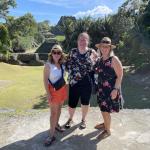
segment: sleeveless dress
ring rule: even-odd
[[[116,79],[117,77],[115,71],[112,67],[112,58],[114,57],[110,57],[106,60],[101,59],[103,58],[97,60],[96,65],[95,63],[94,70],[97,75],[98,73],[97,83],[98,81],[98,90],[97,101],[102,112],[108,112],[110,113],[115,112],[119,112],[120,109],[122,109],[122,98],[121,91],[119,90],[116,98],[112,100],[110,95],[115,85]]]

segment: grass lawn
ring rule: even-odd
[[[65,37],[66,36],[61,35],[57,35],[59,36],[56,36],[56,40],[60,42],[64,41]]]
[[[40,102],[41,96],[42,95],[44,95],[44,91],[42,79],[43,67],[31,66],[33,67],[21,66],[11,65],[3,63],[0,63],[0,108],[8,108],[24,110],[25,109],[29,109],[33,108],[33,106]]]
[[[2,63],[0,63],[0,109],[4,108],[8,108],[20,111],[35,109],[43,109],[48,108],[46,97],[44,96],[45,92],[43,84],[43,66],[21,66],[13,65]],[[138,81],[138,77],[136,80],[139,82],[135,82],[131,79],[133,78],[135,79],[135,77],[130,78],[130,76],[126,75],[125,75],[123,80],[123,84],[122,89],[125,101],[125,108],[132,108],[130,109],[137,108],[150,108],[150,96],[149,92],[150,86],[148,85],[142,84]],[[91,106],[96,106],[97,108],[97,103],[96,96],[92,95],[91,100]]]

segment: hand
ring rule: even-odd
[[[95,63],[98,57],[97,56],[95,53],[92,53],[90,56],[90,60],[91,58],[93,65]]]
[[[117,89],[113,89],[110,95],[111,95],[111,98],[112,100],[116,98],[118,93],[118,90]]]

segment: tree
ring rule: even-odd
[[[138,19],[138,23],[141,29],[145,34],[149,36],[150,39],[150,0],[142,14],[140,15]]]
[[[82,32],[88,32],[89,29],[92,22],[92,18],[90,17],[83,17],[85,18],[81,18],[77,20],[73,20],[69,18],[64,21],[62,25],[61,29],[65,35],[65,39],[63,43],[63,44],[67,51],[71,49],[72,48],[77,46],[77,39],[78,35]]]
[[[68,18],[64,20],[63,21],[61,26],[59,26],[60,30],[64,33],[65,37],[65,40],[63,41],[63,45],[66,49],[67,51],[70,47],[70,42],[71,36],[74,31],[74,27],[75,23],[72,19]]]
[[[23,48],[24,51],[25,46],[30,45],[32,44],[30,43],[34,43],[33,39],[34,35],[38,32],[37,29],[37,24],[35,20],[31,14],[29,13],[26,14],[16,19],[13,17],[8,17],[8,19],[6,23],[6,24],[8,28],[10,38],[12,41],[12,48],[18,49],[18,47],[24,47]],[[29,42],[28,44],[26,43]],[[26,48],[28,48],[27,46]],[[30,40],[31,39],[33,40]],[[22,44],[23,43],[25,44]],[[21,46],[20,45],[21,43]]]
[[[50,24],[48,20],[44,20],[46,21],[40,22],[38,24],[38,31],[41,33],[49,32],[51,28],[50,25]]]
[[[53,34],[49,31],[51,31],[51,27],[49,22],[50,21],[46,20],[42,22],[40,22],[36,25],[38,25],[38,31],[35,36],[36,41],[39,43],[41,43],[45,41],[46,40],[50,39],[52,36]]]
[[[103,38],[101,37],[107,36],[112,37],[113,35],[112,26],[111,28],[110,17],[102,19],[100,18],[96,20],[90,17],[84,17],[79,19],[75,21],[77,22],[66,21],[64,25],[63,26],[62,31],[64,32],[65,36],[65,41],[63,42],[64,46],[67,50],[67,51],[71,49],[72,48],[77,46],[77,41],[78,35],[82,32],[87,32],[90,36],[90,41],[91,47],[95,48],[95,44],[99,42]]]
[[[17,36],[33,36],[37,31],[37,24],[35,20],[31,14],[29,13],[26,14],[16,19],[13,18],[15,17],[9,17],[7,22],[6,24],[8,27],[9,32],[11,39],[15,38]]]
[[[0,18],[7,20],[7,16],[9,12],[9,8],[11,7],[15,8],[13,7],[16,7],[16,0],[1,0],[0,3]]]
[[[89,29],[88,32],[91,38],[91,47],[95,48],[95,44],[100,42],[100,41],[104,36],[108,36],[108,37],[112,38],[113,34],[113,30],[112,29],[110,17],[104,17],[106,18],[101,19],[103,18],[99,18],[95,20],[93,20],[93,22],[91,24]]]
[[[10,44],[8,33],[8,32],[7,28],[3,25],[0,25],[0,53],[5,53],[9,50]]]

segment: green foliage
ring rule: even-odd
[[[63,30],[65,35],[65,39],[63,43],[64,48],[68,51],[72,48],[77,46],[77,38],[80,32],[87,31],[90,36],[91,40],[90,41],[90,47],[91,47],[95,48],[95,44],[99,42],[104,36],[108,36],[113,39],[112,40],[115,45],[116,42],[117,48],[115,52],[119,57],[122,61],[124,65],[135,65],[137,68],[140,64],[145,63],[150,63],[149,60],[150,53],[149,50],[149,45],[147,41],[145,44],[146,39],[147,38],[143,36],[141,32],[141,26],[143,31],[143,33],[149,34],[150,32],[150,28],[149,23],[150,19],[149,12],[149,7],[150,1],[147,5],[147,1],[141,3],[137,3],[134,1],[132,1],[132,5],[130,9],[128,11],[126,6],[127,6],[130,1],[131,0],[128,0],[120,7],[118,13],[112,16],[108,16],[104,18],[95,19],[89,18],[91,17],[81,18],[77,20],[73,23],[71,21],[65,22],[67,23],[63,25],[62,31]],[[141,24],[138,23],[140,22]]]
[[[114,36],[113,36],[115,39],[117,43],[119,40],[123,40],[124,33],[128,33],[129,31],[133,29],[134,25],[134,18],[131,17],[127,15],[127,14],[123,9],[119,9],[121,10],[110,19],[112,19],[112,23],[111,24],[113,28]]]
[[[118,44],[118,48],[121,49],[124,47],[124,41],[122,41],[120,40]]]
[[[3,19],[7,20],[7,16],[9,12],[9,8],[12,7],[14,7],[12,8],[16,7],[16,0],[1,0],[0,3],[0,18],[4,18]]]
[[[7,52],[10,48],[10,43],[9,39],[8,32],[7,28],[3,25],[0,25],[0,53],[2,53],[6,54]]]
[[[48,39],[52,37],[52,33],[50,32],[51,28],[49,21],[45,20],[46,21],[40,22],[36,25],[38,25],[38,31],[35,36],[35,38],[38,44],[44,43],[43,42],[47,39]]]
[[[50,24],[48,20],[44,20],[46,21],[40,22],[38,24],[38,31],[44,33],[42,32],[49,31],[51,29],[49,24]]]
[[[28,49],[31,49],[32,47],[33,42],[34,44],[34,38],[32,36],[28,36],[26,37],[18,37],[12,41],[12,45],[14,52],[24,52]]]
[[[7,28],[3,25],[0,25],[0,42],[3,44],[7,44],[8,40],[8,32]]]
[[[140,15],[138,19],[138,23],[140,27],[142,32],[150,38],[150,0],[145,9],[145,11],[144,9],[142,15]]]
[[[38,45],[36,44],[32,44],[35,43],[34,37],[37,32],[37,24],[33,17],[30,13],[28,13],[16,19],[13,17],[8,17],[8,19],[6,23],[7,27],[8,27],[9,35],[12,41],[12,49],[16,52],[23,52],[27,49],[31,49],[33,45]]]
[[[150,26],[146,28],[146,31],[150,38]]]
[[[24,36],[22,37],[29,36],[34,36],[34,35],[37,31],[37,26],[36,22],[33,17],[30,13],[28,13],[16,19],[12,18],[14,17],[9,17],[7,23],[5,24],[7,24],[11,40],[12,39],[13,39],[17,37],[18,36]]]
[[[102,37],[107,36],[108,36],[112,37],[113,33],[112,27],[111,26],[111,22],[110,18],[99,19],[95,20],[93,18],[89,17],[84,17],[86,18],[81,18],[77,20],[75,21],[77,22],[73,22],[69,20],[65,22],[64,27],[63,25],[62,29],[65,35],[65,39],[63,43],[64,48],[68,51],[72,48],[75,47],[77,47],[77,39],[78,35],[82,32],[88,32],[89,36],[90,34],[91,39],[90,41],[91,47],[95,48],[95,44],[100,41]]]
[[[111,20],[109,17],[107,18],[102,19],[100,18],[96,20],[93,20],[89,28],[88,32],[91,38],[91,47],[95,48],[95,44],[100,42],[100,41],[104,36],[108,36],[108,37],[112,38],[113,34],[112,26],[111,24]]]
[[[35,42],[39,44],[44,42],[45,38],[43,34],[39,32],[37,34],[36,32],[34,36]]]
[[[145,9],[146,11],[148,6],[147,0],[145,1],[134,1],[128,0],[120,7],[118,13],[112,16],[111,19],[111,24],[113,28],[113,32],[114,32],[113,38],[117,44],[117,48],[114,52],[119,56],[122,61],[124,65],[133,65],[137,67],[144,63],[150,63],[149,60],[149,42],[144,42],[147,41],[146,36],[142,36],[148,33],[149,29],[145,25],[149,24],[149,15],[147,18],[147,13],[145,13]]]
[[[74,47],[77,47],[77,39],[78,35],[82,32],[87,32],[90,36],[90,47],[95,48],[95,44],[99,42],[104,36],[108,36],[112,38],[112,42],[118,46],[115,52],[121,59],[123,61],[124,65],[128,65],[133,64],[137,66],[141,63],[148,63],[150,59],[149,60],[150,53],[149,49],[150,37],[150,0],[144,0],[140,1],[138,0],[127,0],[119,9],[117,13],[113,15],[102,18],[95,19],[88,17],[77,19],[71,16],[62,16],[58,23],[55,27],[50,26],[50,22],[46,20],[42,22],[36,23],[35,19],[33,18],[32,14],[26,14],[16,19],[14,17],[5,15],[7,17],[5,26],[8,28],[8,33],[10,38],[12,42],[12,47],[16,52],[20,51],[24,52],[27,49],[31,49],[36,47],[43,43],[40,47],[41,50],[38,49],[37,52],[43,53],[43,52],[47,53],[50,49],[53,44],[59,42],[63,45],[64,50],[68,51]],[[11,0],[7,1],[2,0],[0,3],[0,18],[2,14],[1,12],[8,11],[10,7],[15,7],[15,0]],[[6,38],[9,44],[3,45],[4,50],[10,43],[7,37]],[[59,35],[66,35],[64,36],[54,36],[51,32],[55,33]],[[6,7],[2,8],[5,2]],[[2,42],[1,41],[0,46],[2,46]],[[4,40],[5,42],[5,38],[1,38]]]
[[[19,43],[22,48],[27,49],[31,49],[32,47],[33,41],[34,43],[34,38],[31,36],[27,36],[29,37],[19,37]]]
[[[65,41],[64,39],[63,43],[64,46],[67,50],[70,44],[70,41],[72,34],[74,31],[74,27],[75,23],[72,19],[68,18],[67,19],[63,21],[61,27],[60,25],[61,32],[62,30],[65,36]]]

